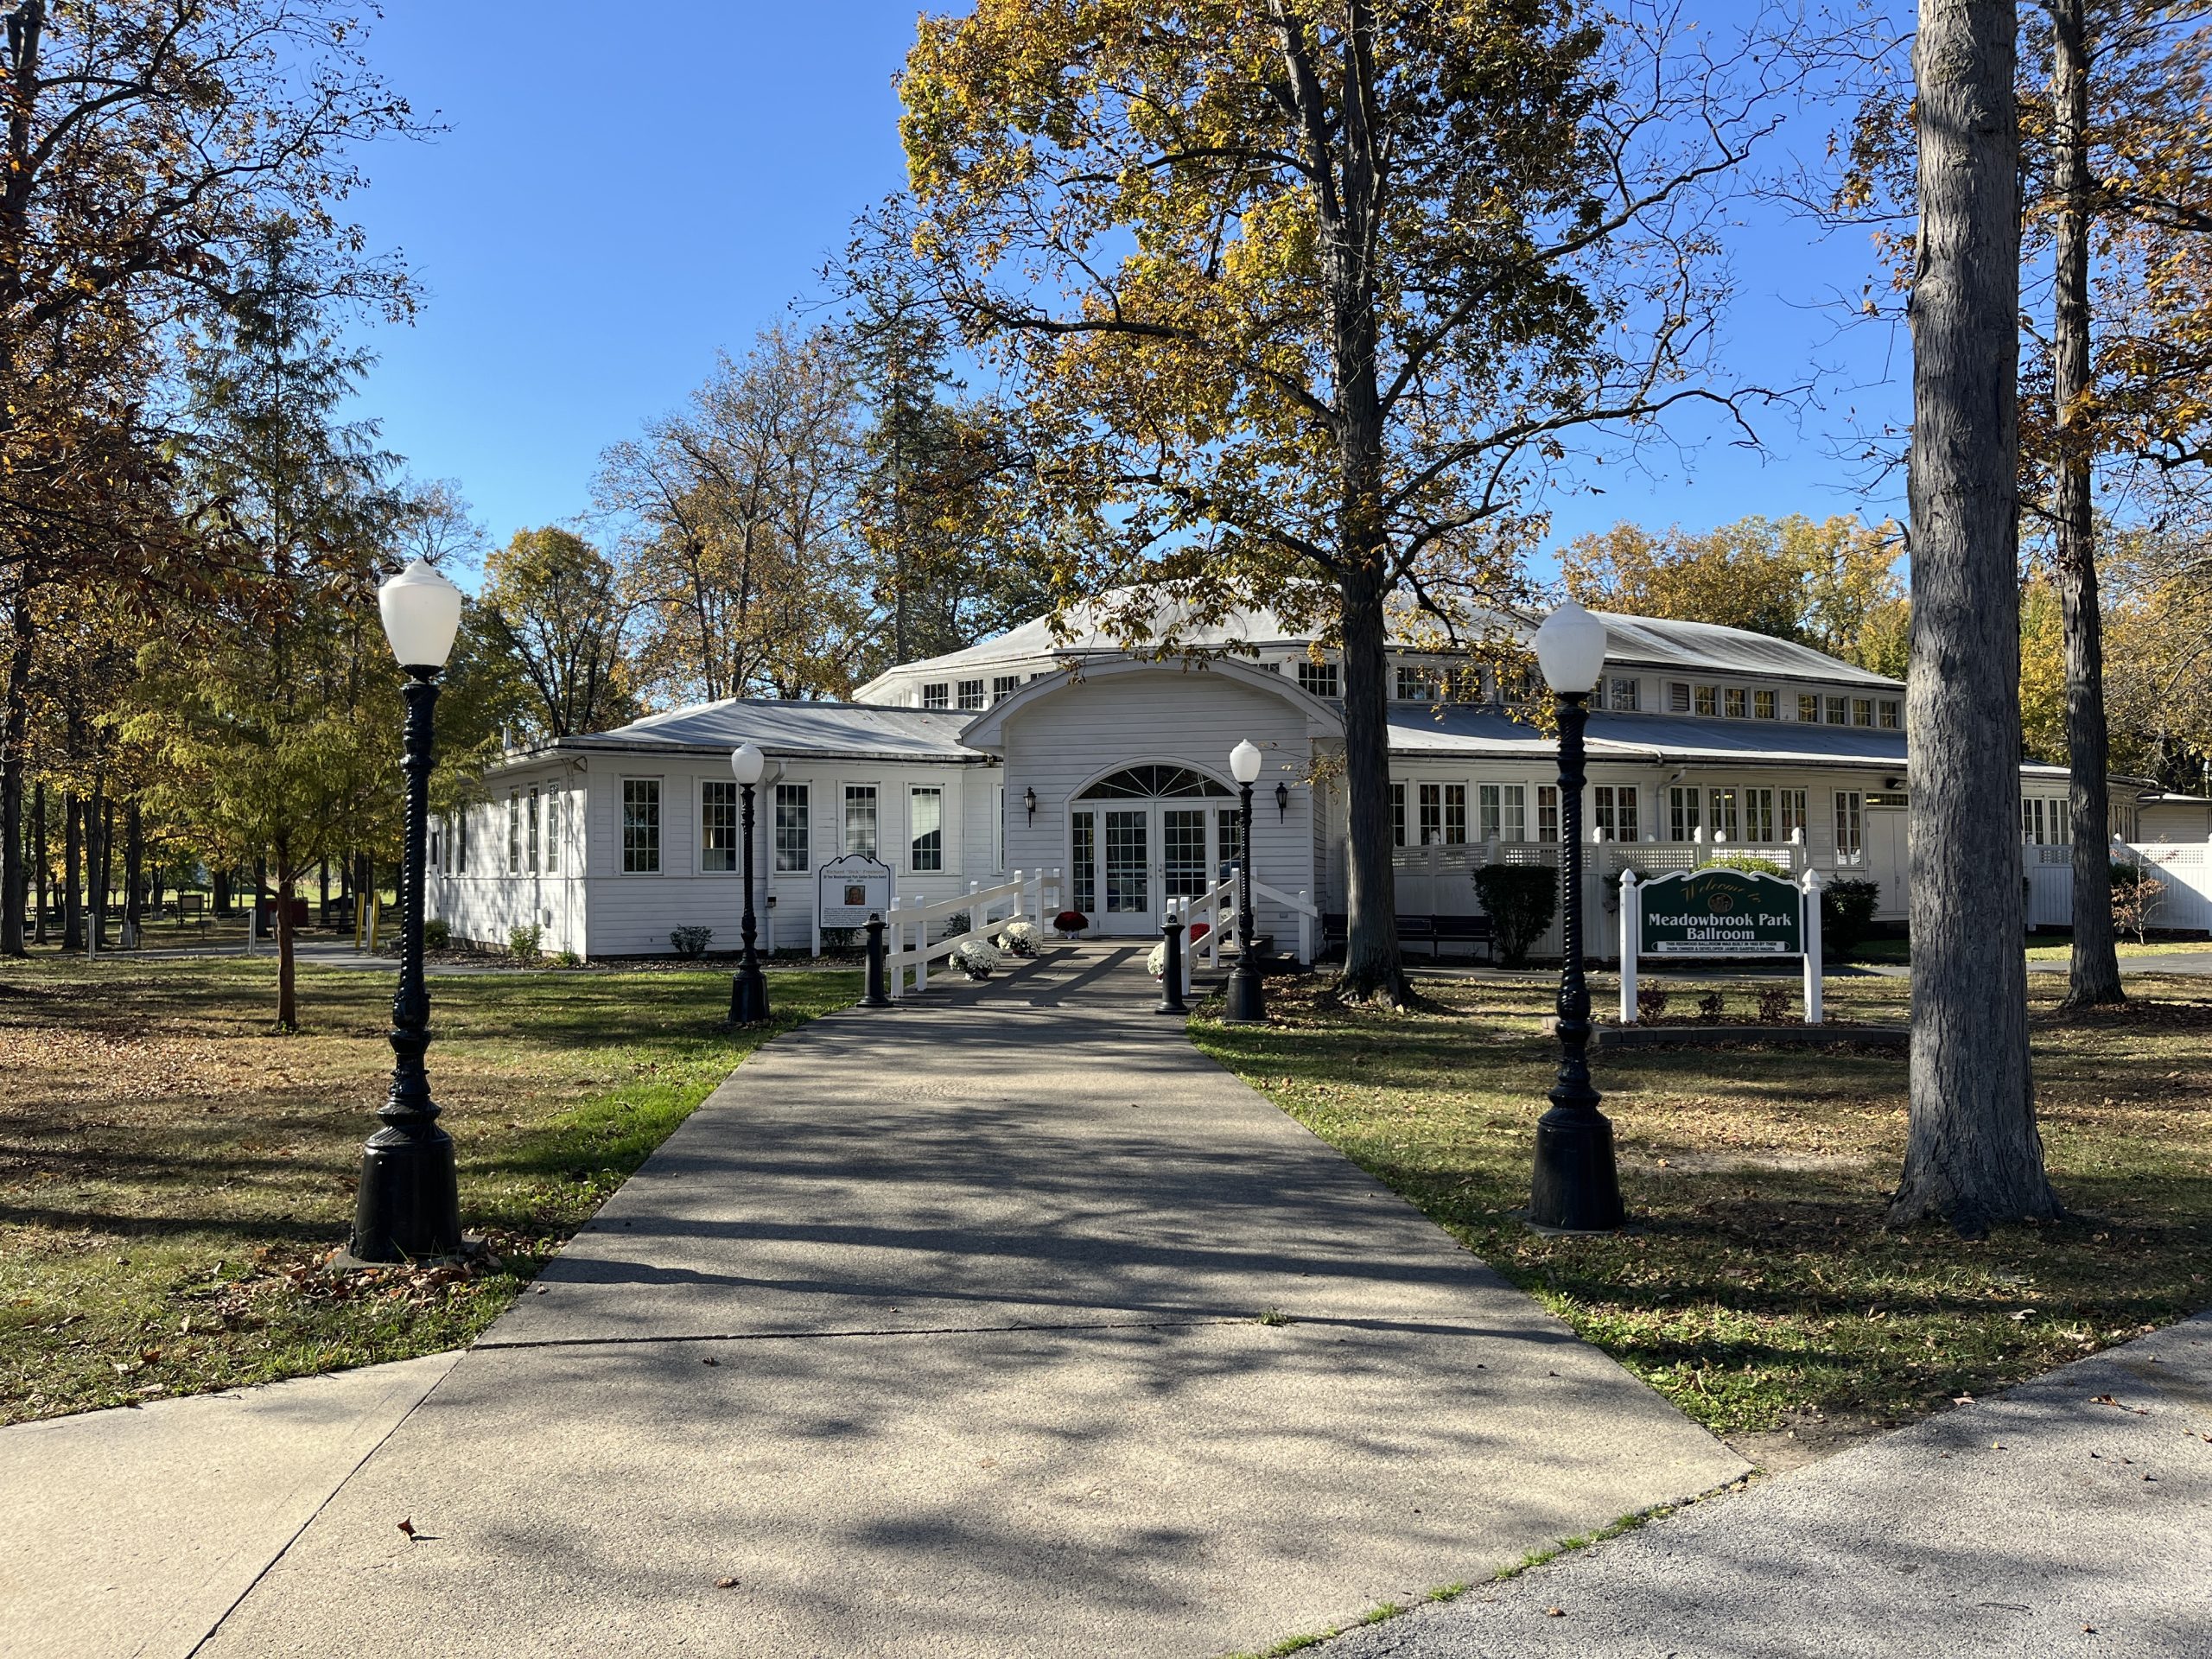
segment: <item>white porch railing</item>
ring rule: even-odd
[[[2111,860],[2137,863],[2151,872],[2162,889],[2147,924],[2159,929],[2212,931],[2212,845],[2182,842],[2126,843],[2115,840],[2108,849]],[[2072,848],[2069,845],[2024,845],[2024,864],[2029,884],[2027,924],[2032,928],[2072,926]]]
[[[963,944],[973,939],[987,939],[1013,919],[1028,919],[1043,933],[1058,902],[1062,874],[1057,869],[1029,874],[1017,869],[1007,880],[987,888],[972,882],[967,893],[927,903],[905,904],[894,898],[885,914],[885,962],[887,994],[895,1000],[906,995],[906,974],[912,969],[914,991],[926,989],[930,963],[945,959]],[[964,914],[966,925],[932,941],[931,935],[939,925]]]
[[[1184,957],[1186,966],[1202,951],[1209,969],[1218,968],[1220,944],[1225,932],[1233,935],[1238,899],[1239,878],[1232,874],[1200,894],[1173,901],[1176,913],[1186,925],[1200,920],[1207,924],[1206,937],[1195,946],[1186,944]],[[1307,889],[1288,893],[1255,878],[1251,881],[1255,911],[1263,903],[1289,911],[1294,915],[1298,932],[1297,961],[1310,967],[1313,959],[1320,917]]]

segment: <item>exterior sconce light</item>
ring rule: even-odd
[[[1038,806],[1038,798],[1033,787],[1025,787],[1023,800],[1029,822],[1033,823],[1034,815]]]
[[[1278,782],[1274,792],[1275,802],[1279,810],[1279,820],[1286,822],[1290,797],[1287,783]]]

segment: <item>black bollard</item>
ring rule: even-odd
[[[1182,950],[1184,924],[1171,912],[1162,925],[1163,952],[1162,998],[1153,1012],[1164,1015],[1187,1016],[1188,1011],[1182,995]]]
[[[884,937],[886,925],[879,914],[871,914],[865,926],[866,938],[865,992],[861,1006],[870,1008],[886,1008],[894,1006],[887,991]]]

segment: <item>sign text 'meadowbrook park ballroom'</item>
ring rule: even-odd
[[[1802,894],[1789,880],[1761,873],[1709,868],[1692,873],[1661,877],[1643,885],[1638,893],[1643,951],[1654,955],[1712,956],[1738,955],[1796,955],[1802,954]]]

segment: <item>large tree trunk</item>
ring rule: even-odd
[[[87,808],[88,878],[91,943],[101,951],[108,947],[105,931],[111,881],[111,860],[113,822],[112,803],[105,797],[104,779],[96,774],[93,794]]]
[[[43,781],[35,786],[33,816],[33,849],[30,861],[33,890],[38,898],[35,910],[34,942],[41,944],[48,943],[48,902],[50,883],[46,789]]]
[[[278,1027],[288,1033],[298,1030],[296,1007],[292,902],[296,889],[296,878],[283,844],[280,840],[278,849],[278,880],[276,906],[276,929],[278,950]]]
[[[27,585],[20,584],[12,606],[10,655],[6,683],[4,716],[0,716],[0,837],[4,837],[4,849],[0,851],[0,956],[20,957],[26,953],[24,915],[29,883],[23,850],[22,802],[28,730],[28,692],[31,651],[30,601]]]
[[[1344,785],[1348,811],[1346,954],[1340,988],[1346,995],[1403,1003],[1408,989],[1396,931],[1389,766],[1388,671],[1384,597],[1379,574],[1369,566],[1355,567],[1340,582],[1345,758]]]
[[[125,810],[124,948],[135,950],[140,947],[143,912],[144,846],[142,809],[136,798],[127,804]]]
[[[64,819],[64,876],[61,899],[62,925],[61,949],[67,953],[84,949],[82,910],[79,899],[83,849],[83,805],[73,790],[63,791],[62,810]]]
[[[2011,0],[1921,0],[1916,62],[1920,228],[1910,315],[1914,347],[1914,423],[1910,461],[1912,630],[1909,696],[1912,1020],[1908,1147],[1890,1216],[1895,1224],[1940,1215],[1968,1233],[2000,1222],[2056,1215],[2035,1122],[2026,1016],[2018,773],[2017,505],[2018,127],[2014,98],[2017,22]]]
[[[2083,0],[2054,0],[2050,10],[2054,29],[2053,99],[2058,196],[2054,273],[2053,377],[2057,430],[2056,565],[2063,613],[2067,736],[2070,780],[2072,893],[2069,1007],[2124,1001],[2115,946],[2109,877],[2108,735],[2103,698],[2101,632],[2092,499],[2093,433],[2089,284],[2092,181],[2088,156],[2088,57]]]

